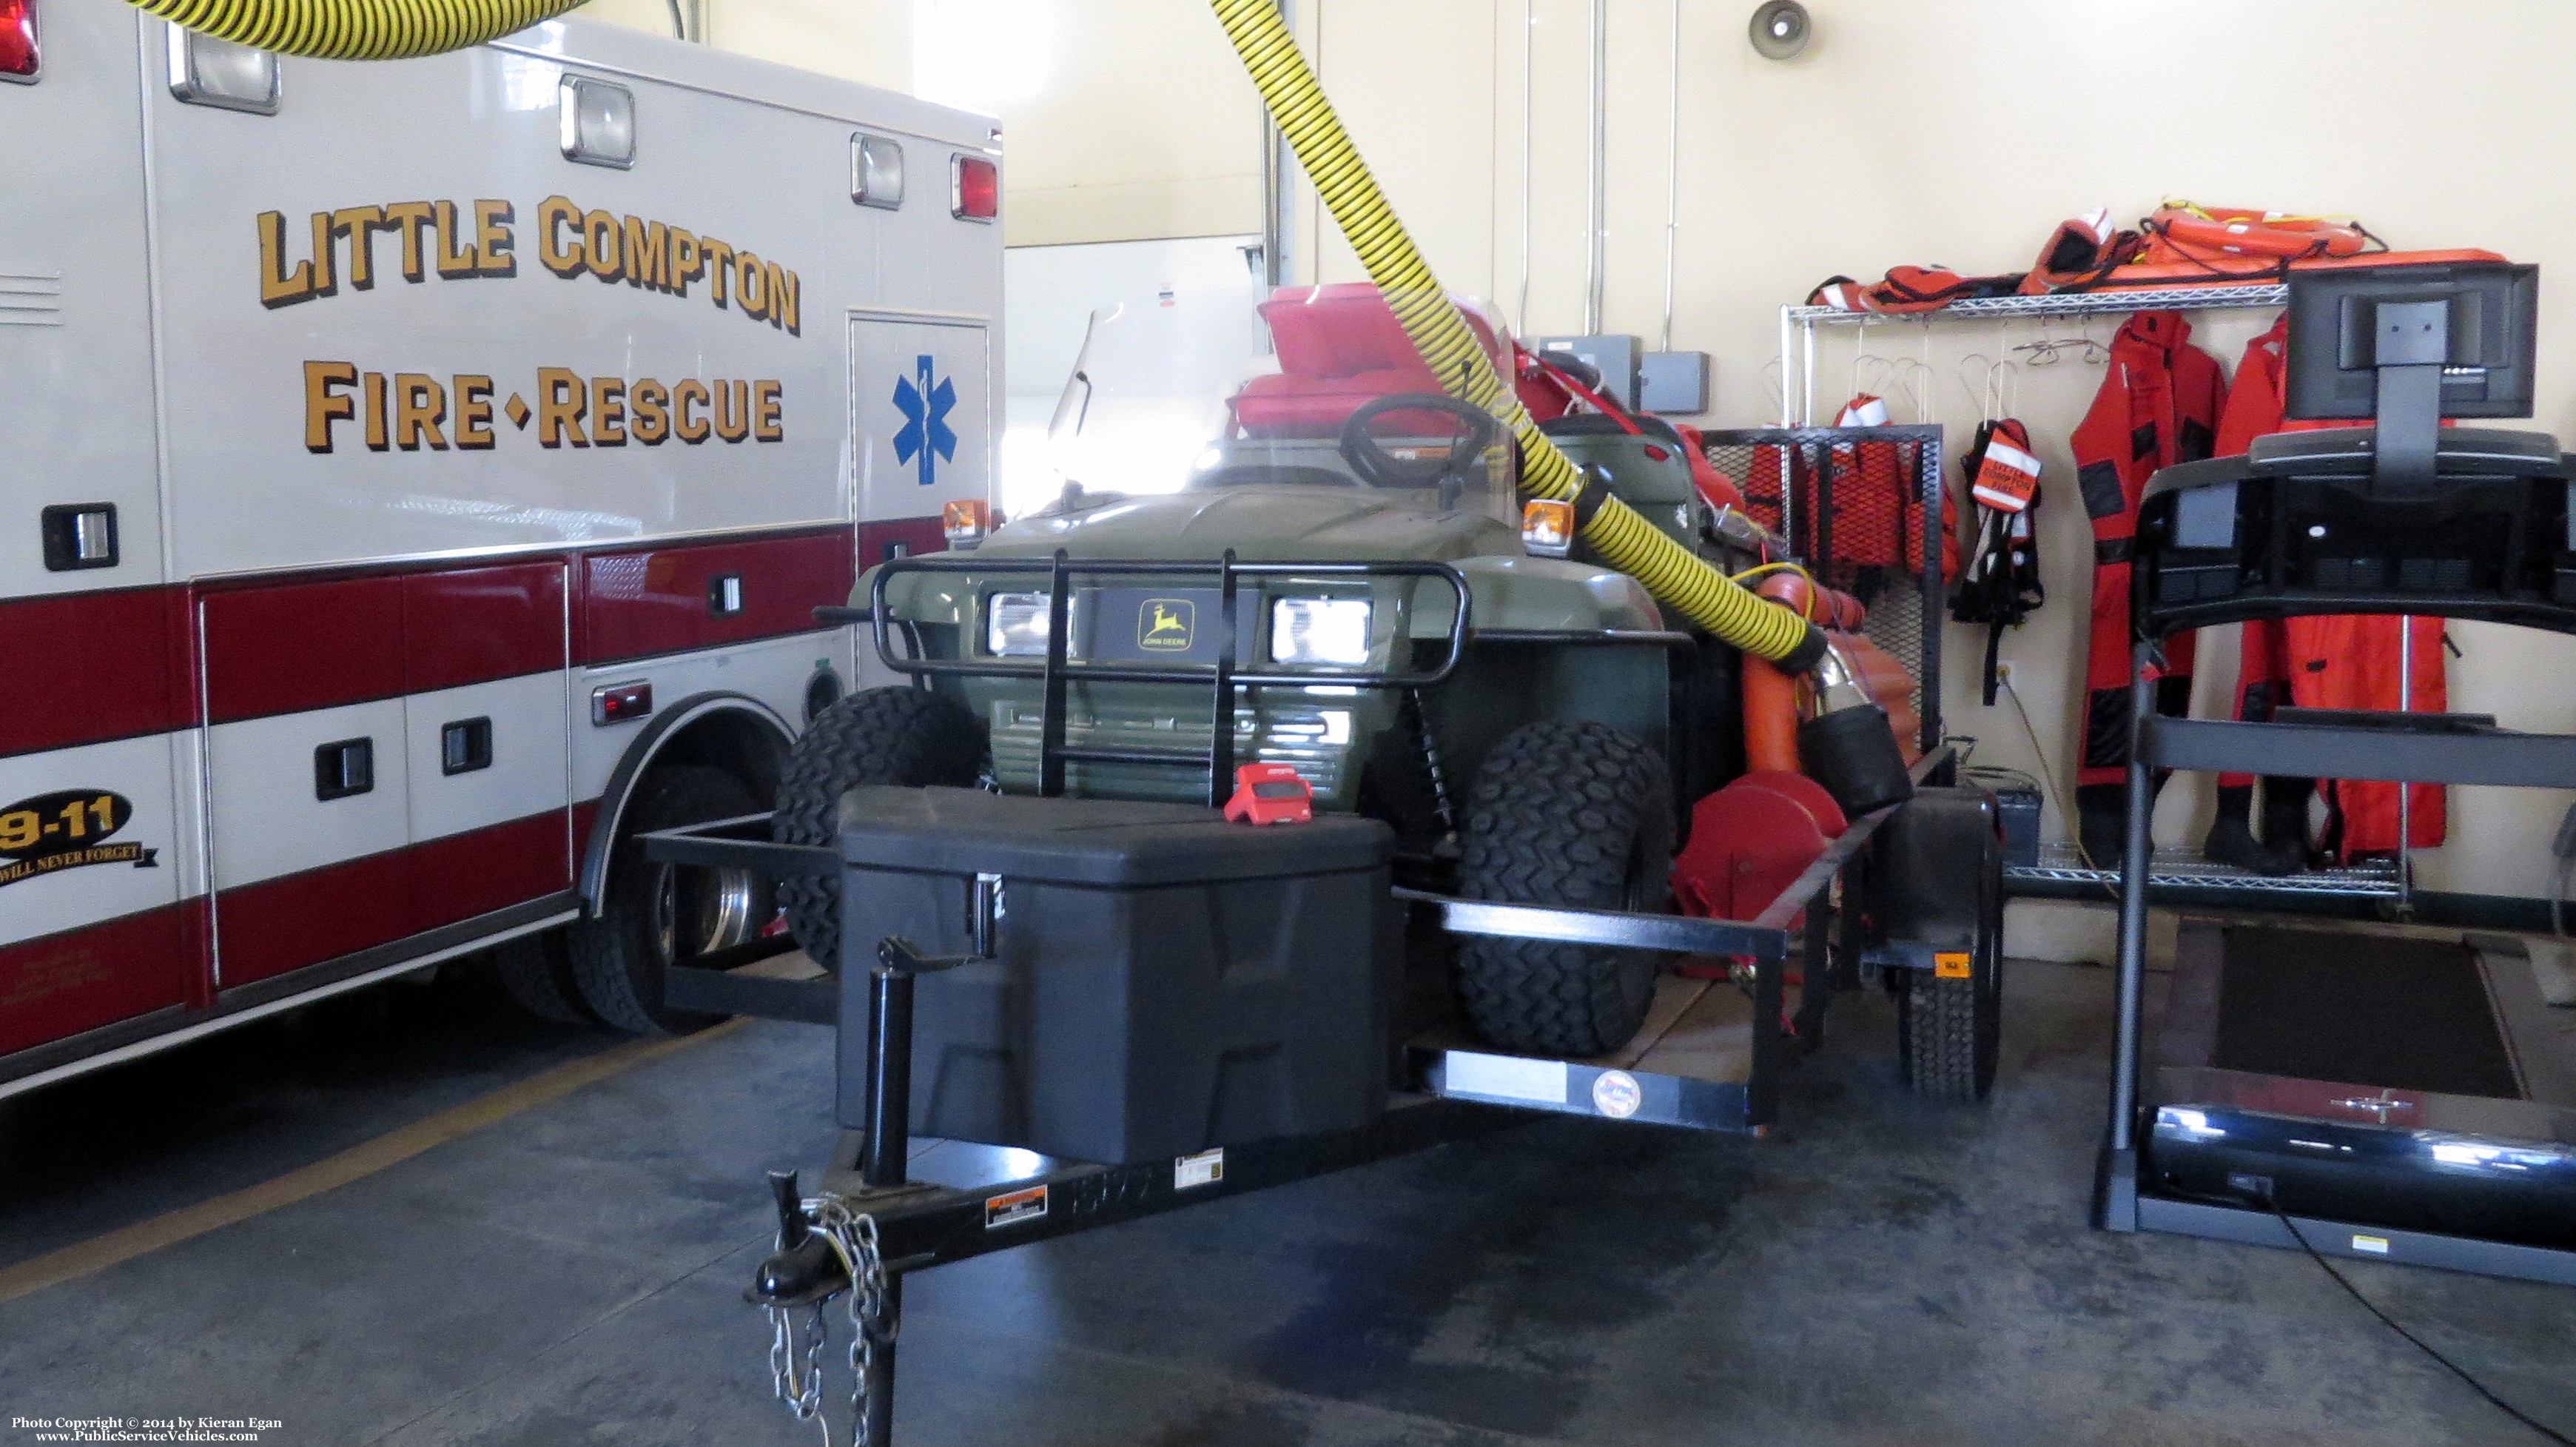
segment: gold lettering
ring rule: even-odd
[[[624,274],[621,245],[621,232],[618,219],[604,210],[592,210],[585,215],[584,222],[588,267],[592,274],[604,282],[618,281]]]
[[[458,207],[454,201],[441,200],[433,203],[436,228],[438,237],[436,269],[443,278],[471,277],[478,272],[481,262],[475,246],[460,224]],[[461,241],[464,245],[461,251],[456,248]]]
[[[348,280],[353,289],[363,291],[372,289],[374,282],[372,272],[372,238],[374,231],[384,226],[384,212],[381,206],[360,206],[340,209],[332,213],[334,230],[346,233],[349,238]]]
[[[516,259],[513,253],[514,240],[510,227],[515,219],[512,204],[505,200],[477,200],[473,205],[478,263],[476,275],[507,278],[516,274]]]
[[[548,367],[539,369],[539,445],[550,448],[560,447],[567,436],[574,447],[587,447],[591,444],[580,426],[587,408],[587,393],[581,378],[569,369]]]
[[[425,442],[434,450],[446,450],[448,445],[438,426],[446,417],[446,390],[426,375],[405,373],[395,375],[393,386],[395,397],[394,444],[403,450],[416,451]]]
[[[772,326],[782,325],[789,334],[800,334],[799,297],[799,280],[797,273],[773,262],[765,264],[766,289]]]
[[[311,214],[310,225],[313,253],[313,296],[320,297],[332,296],[337,292],[333,216],[332,212],[316,212]]]
[[[659,290],[669,290],[666,280],[669,246],[666,227],[660,222],[647,222],[630,214],[622,220],[622,254],[627,260],[627,280],[629,284]]]
[[[776,380],[759,380],[752,383],[754,414],[754,439],[763,442],[783,441],[782,414],[782,384]]]
[[[749,383],[742,381],[727,381],[720,379],[713,384],[712,422],[716,435],[728,442],[740,442],[749,434]]]
[[[365,444],[370,450],[385,451],[388,447],[386,407],[386,379],[383,373],[368,372],[363,375],[365,407],[364,425]]]
[[[490,398],[492,386],[491,378],[485,375],[461,374],[454,377],[453,390],[456,406],[455,447],[464,450],[488,450],[494,446],[495,437],[490,425],[494,410]]]
[[[540,237],[540,258],[543,265],[555,274],[568,278],[577,274],[585,266],[585,253],[582,238],[583,212],[577,205],[561,195],[553,195],[539,204],[537,215]],[[560,228],[570,223],[574,233],[567,246],[558,245]]]
[[[299,260],[290,272],[284,258],[285,219],[282,212],[270,211],[257,215],[261,263],[260,297],[263,305],[272,309],[309,299],[314,295],[312,262]]]
[[[673,388],[673,433],[685,443],[696,445],[706,440],[709,430],[707,421],[691,416],[692,407],[706,402],[709,394],[705,385],[694,380],[683,380]]]
[[[699,244],[711,290],[711,300],[719,309],[727,306],[727,284],[732,272],[733,247],[714,239],[701,237]]]
[[[430,203],[423,201],[388,203],[384,208],[384,225],[399,232],[402,239],[402,272],[408,282],[418,283],[425,279],[426,271],[422,241],[422,228],[431,222],[434,214]]]
[[[631,392],[632,419],[629,424],[629,433],[636,442],[647,445],[659,445],[669,434],[669,421],[665,406],[669,396],[667,390],[655,379],[649,377],[638,380]]]
[[[304,365],[306,403],[304,446],[313,453],[332,452],[331,422],[350,419],[355,416],[355,398],[331,389],[352,387],[357,381],[357,369],[346,362],[306,361]]]
[[[626,445],[627,437],[625,426],[625,383],[619,377],[592,378],[590,385],[590,398],[592,421],[591,435],[594,445],[605,447]]]
[[[763,264],[757,254],[747,251],[736,252],[734,265],[736,304],[745,315],[760,320],[768,314],[769,296]]]
[[[669,250],[665,276],[670,289],[676,294],[685,296],[688,283],[704,275],[704,264],[697,238],[690,232],[675,226],[668,228],[667,239]]]

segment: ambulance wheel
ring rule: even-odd
[[[676,961],[749,942],[777,914],[772,884],[753,870],[668,865],[645,858],[638,837],[643,833],[760,812],[761,802],[749,786],[718,768],[676,765],[648,773],[625,812],[609,862],[601,913],[567,928],[568,954],[580,998],[605,1024],[639,1035],[681,1035],[714,1023],[721,1017],[669,1009],[663,1003],[664,972]]]
[[[773,822],[774,838],[785,843],[826,847],[835,844],[839,801],[852,788],[869,785],[975,787],[988,769],[990,756],[982,723],[961,703],[950,697],[904,686],[888,686],[852,694],[818,714],[794,746],[781,777]],[[826,971],[838,971],[839,961],[839,882],[825,879],[788,879],[779,888],[791,930],[809,958]]]
[[[1988,835],[1973,860],[1978,913],[1967,978],[1942,978],[1935,970],[1908,969],[1896,998],[1900,1062],[1908,1087],[1925,1098],[1963,1104],[1984,1100],[1991,1090],[1998,1062],[2003,971],[2002,930],[2002,850],[2000,840]]]
[[[563,929],[554,929],[515,938],[496,946],[491,954],[494,974],[505,993],[518,1008],[539,1019],[562,1024],[595,1025],[599,1021],[582,1002],[574,975]]]
[[[1458,894],[1469,899],[1652,912],[1665,908],[1674,824],[1665,760],[1632,736],[1595,722],[1548,721],[1524,726],[1508,735],[1490,752],[1471,785],[1464,820]],[[1503,1049],[1582,1057],[1601,1054],[1625,1044],[1642,1025],[1653,997],[1660,959],[1651,951],[1470,935],[1459,946],[1459,987],[1469,1018],[1483,1038]]]

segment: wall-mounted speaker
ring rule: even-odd
[[[1796,0],[1767,0],[1753,14],[1749,27],[1750,42],[1757,53],[1771,60],[1787,60],[1802,52],[1812,36],[1812,21],[1805,7]]]

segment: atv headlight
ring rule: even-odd
[[[1051,594],[1029,593],[996,594],[989,598],[987,616],[987,650],[994,655],[1008,657],[1042,655],[1048,650]]]
[[[1271,656],[1280,663],[1366,664],[1370,654],[1371,601],[1362,599],[1281,598],[1274,601],[1271,610]]]

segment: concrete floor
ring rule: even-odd
[[[2108,975],[2082,966],[2016,965],[2002,1084],[1984,1109],[1931,1108],[1897,1091],[1884,1001],[1847,1001],[1834,1040],[1794,1074],[1786,1132],[1762,1142],[1556,1118],[1348,1173],[925,1273],[910,1284],[900,1428],[904,1444],[1499,1447],[1503,1444],[2502,1444],[2535,1440],[2368,1317],[2301,1255],[2171,1238],[2103,1236],[2085,1228],[2084,1196],[2098,1123]],[[827,1141],[828,1035],[758,1022],[539,1106],[331,1191],[0,1305],[0,1446],[35,1439],[7,1417],[177,1414],[282,1418],[264,1444],[743,1444],[816,1442],[769,1401],[763,1323],[737,1294],[767,1242],[762,1169],[815,1161]],[[517,1021],[475,980],[339,1004],[0,1106],[0,1267],[276,1175],[609,1043],[600,1036]],[[2345,1267],[2362,1289],[2529,1411],[2576,1433],[2576,1291],[2360,1263]]]

